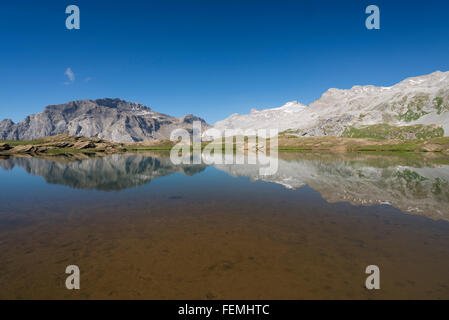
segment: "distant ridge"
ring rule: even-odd
[[[218,122],[213,126],[221,131],[227,129],[275,129],[299,136],[340,136],[350,127],[356,128],[379,124],[387,124],[393,126],[409,126],[417,124],[440,126],[444,131],[444,136],[449,136],[449,72],[438,71],[431,74],[407,79],[391,87],[355,86],[346,90],[332,88],[326,91],[319,99],[307,106],[295,101],[290,102],[278,108],[259,110],[253,110],[247,115],[234,114],[224,120]],[[7,118],[0,122],[0,140],[28,140],[61,134],[103,139],[115,142],[133,142],[168,139],[175,128],[183,128],[191,132],[193,120],[201,121],[204,130],[210,126],[202,119],[190,114],[178,119],[168,115],[156,112],[144,105],[117,99],[76,100],[65,104],[47,106],[41,113],[30,115],[17,124]]]

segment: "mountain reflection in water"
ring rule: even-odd
[[[54,184],[59,184],[78,189],[92,189],[104,191],[115,191],[138,186],[145,184],[156,178],[166,176],[178,172],[188,175],[193,175],[202,171],[206,168],[206,165],[173,165],[169,157],[160,157],[131,154],[125,155],[113,155],[106,157],[72,161],[65,158],[55,158],[56,161],[36,158],[11,158],[0,162],[0,166],[7,170],[12,170],[15,166],[19,166],[25,169],[28,173],[43,177],[47,183]]]
[[[306,185],[318,192],[327,202],[346,202],[356,205],[367,206],[379,204],[388,204],[405,212],[425,216],[429,218],[449,220],[449,159],[429,157],[363,154],[337,154],[280,153],[278,173],[270,176],[260,176],[258,165],[240,164],[224,165],[215,165],[216,168],[229,174],[234,177],[248,177],[252,180],[258,180],[279,184],[288,189],[296,189]],[[153,180],[179,172],[189,176],[205,171],[207,164],[174,165],[167,154],[151,153],[147,154],[127,154],[81,160],[72,160],[65,158],[44,159],[34,158],[12,158],[0,160],[0,166],[9,171],[18,165],[23,168],[30,174],[40,176],[49,184],[58,184],[78,189],[94,189],[104,191],[115,191],[147,184]]]

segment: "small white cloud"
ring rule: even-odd
[[[87,79],[86,77],[84,81],[87,83],[91,81],[93,79],[91,77],[87,77]]]
[[[64,74],[66,75],[69,80],[69,81],[64,83],[67,85],[68,85],[74,82],[75,80],[75,75],[73,71],[72,72],[71,68],[67,68]]]

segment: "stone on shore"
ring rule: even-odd
[[[14,147],[11,151],[14,153],[30,153],[36,151],[36,147],[32,145],[21,145]]]
[[[75,143],[73,146],[73,148],[78,150],[91,149],[96,147],[95,143],[94,143],[90,141],[82,141]]]
[[[11,149],[11,148],[8,144],[4,143],[0,143],[0,151],[6,151]]]

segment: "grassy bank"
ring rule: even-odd
[[[422,140],[379,139],[367,138],[353,138],[331,137],[316,137],[302,138],[291,136],[279,137],[279,150],[284,151],[326,151],[349,152],[363,152],[361,151],[371,152],[445,152],[449,153],[449,137],[441,137]]]
[[[444,137],[444,131],[441,127],[433,125],[423,125],[401,126],[393,126],[386,124],[379,124],[375,125],[363,126],[357,128],[355,127],[348,127],[343,131],[342,137],[347,138],[367,138],[387,140],[395,139],[404,140],[422,140],[440,137]]]

